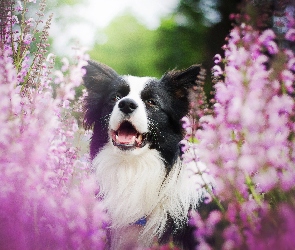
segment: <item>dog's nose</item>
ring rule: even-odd
[[[127,98],[122,100],[121,100],[118,105],[119,108],[123,113],[128,114],[132,113],[138,106],[136,102],[133,100],[129,98]]]

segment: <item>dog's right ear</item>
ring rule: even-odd
[[[103,106],[103,102],[108,93],[114,85],[123,80],[113,69],[103,64],[92,61],[88,61],[88,65],[85,66],[86,72],[83,78],[84,84],[88,91],[88,94],[84,101],[84,127],[89,130],[96,123],[100,121],[101,115],[101,110]]]
[[[85,87],[86,87],[88,91],[100,92],[102,87],[118,82],[120,79],[120,77],[113,69],[106,65],[89,60],[87,65],[85,66],[86,72],[83,78]]]

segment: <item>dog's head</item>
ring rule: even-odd
[[[85,117],[84,121],[87,128],[93,127],[93,135],[90,147],[92,159],[94,158],[101,148],[108,143],[112,144],[116,148],[125,153],[138,154],[146,148],[155,149],[159,151],[162,157],[168,164],[172,164],[179,149],[179,143],[183,136],[181,120],[188,112],[189,104],[189,89],[194,85],[200,70],[200,65],[194,65],[184,70],[172,70],[163,75],[161,79],[146,77],[122,76],[118,75],[113,69],[105,65],[91,61],[89,61],[84,78],[85,85],[88,90],[88,96],[85,101]]]

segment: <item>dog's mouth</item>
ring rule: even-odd
[[[123,150],[128,150],[137,148],[141,148],[146,145],[146,133],[139,133],[136,129],[130,122],[126,121],[125,121],[123,122],[122,122],[118,129],[119,130],[111,130],[111,134],[113,145]]]

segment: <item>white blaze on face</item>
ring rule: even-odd
[[[148,132],[148,124],[147,115],[144,103],[141,98],[141,93],[142,91],[151,79],[152,78],[146,77],[123,76],[123,77],[129,86],[130,90],[127,96],[124,97],[117,102],[111,114],[110,121],[110,130],[117,130],[123,121],[129,121],[135,128],[139,133],[144,133]],[[126,98],[132,99],[138,106],[132,113],[127,115],[122,112],[121,111],[118,106],[119,102]]]

